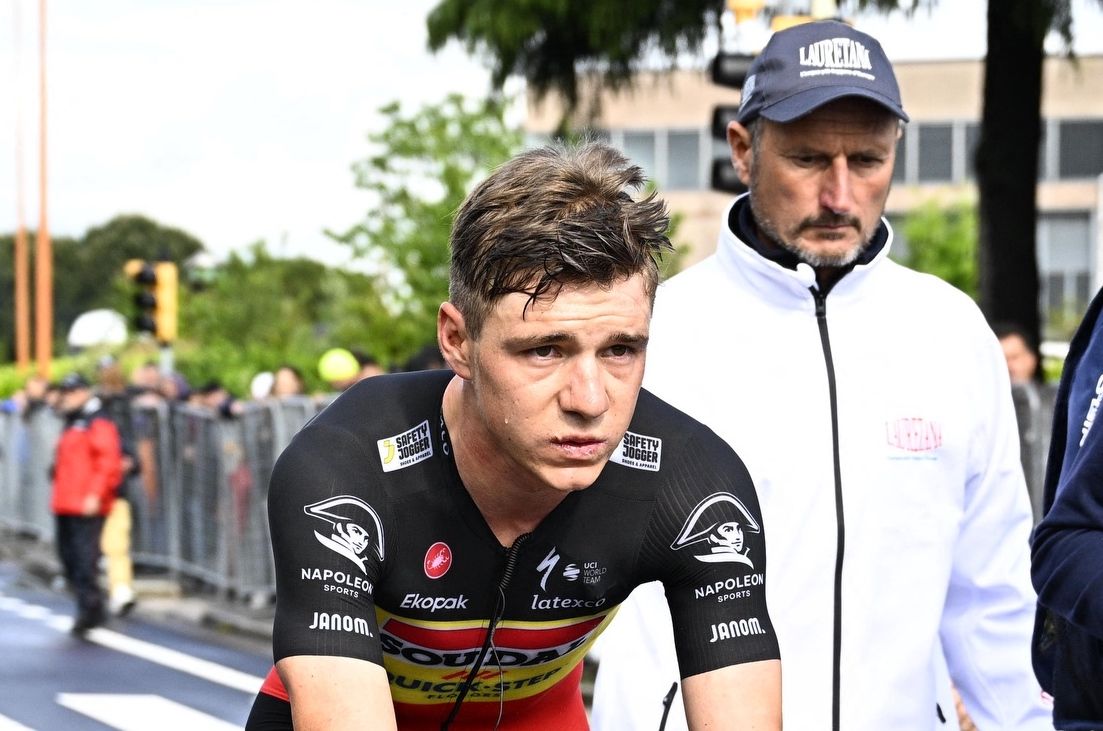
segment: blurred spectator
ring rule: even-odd
[[[186,378],[181,374],[177,372],[173,372],[160,378],[158,384],[158,389],[164,399],[170,403],[179,402],[188,402],[192,394],[190,386]]]
[[[351,351],[358,364],[358,371],[355,380],[357,381],[384,374],[385,370],[382,367],[371,354],[361,349],[355,349]]]
[[[992,328],[999,340],[1005,356],[1012,385],[1028,383],[1039,383],[1042,379],[1042,373],[1040,367],[1040,356],[1038,346],[1022,327],[1011,323],[996,323]]]
[[[133,566],[131,555],[132,517],[133,513],[127,484],[130,477],[140,472],[134,442],[130,416],[130,394],[121,368],[114,358],[106,356],[99,360],[97,370],[97,394],[102,403],[104,413],[111,418],[119,432],[122,457],[122,475],[115,492],[115,496],[103,526],[100,545],[106,561],[108,588],[108,606],[111,613],[124,617],[135,605],[135,593],[133,587]]]
[[[325,352],[321,357],[318,364],[318,373],[333,391],[344,391],[359,379],[361,367],[357,359],[349,350],[342,348],[334,348]]]
[[[47,398],[50,385],[46,379],[36,375],[32,375],[26,381],[23,391],[24,398],[23,415],[24,420],[30,420],[35,413],[48,406]]]
[[[71,631],[79,636],[106,620],[104,596],[97,579],[102,527],[123,472],[121,445],[118,429],[102,410],[101,400],[93,396],[89,381],[79,373],[71,373],[61,382],[59,410],[66,423],[56,446],[51,507],[56,517],[57,547],[69,588],[76,596],[78,613]]]
[[[447,367],[444,362],[437,344],[434,342],[424,346],[408,359],[402,369],[408,372],[441,369]]]
[[[135,369],[131,375],[131,390],[136,393],[146,393],[157,392],[161,377],[158,366],[153,361],[147,361]]]
[[[242,413],[243,405],[231,394],[225,388],[218,380],[212,379],[196,391],[194,402],[201,407],[219,415],[223,418],[232,418]]]
[[[296,367],[289,364],[281,364],[275,372],[273,384],[271,390],[271,395],[278,398],[301,395],[306,393],[306,385],[302,374]]]

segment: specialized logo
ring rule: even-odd
[[[677,550],[700,543],[706,543],[709,548],[709,553],[700,553],[694,556],[697,560],[708,563],[734,562],[754,567],[748,555],[749,547],[744,546],[744,532],[759,533],[762,528],[739,499],[727,492],[719,492],[708,496],[697,505],[687,519],[671,548]]]
[[[314,630],[340,631],[354,633],[369,637],[373,636],[366,619],[335,613],[326,613],[314,612],[312,624],[307,628]]]
[[[1081,438],[1078,445],[1082,447],[1094,422],[1101,400],[1103,400],[1103,374],[1101,374],[1096,382],[1095,396],[1091,401],[1083,422],[1081,430]]]
[[[650,471],[658,471],[660,467],[662,446],[662,439],[651,437],[627,431],[610,458],[611,461],[629,467]]]
[[[407,467],[430,458],[433,454],[432,443],[428,419],[420,424],[398,435],[378,440],[377,444],[383,471],[390,472]]]
[[[834,38],[819,41],[799,49],[799,64],[803,67],[809,67],[813,70],[800,71],[801,77],[825,75],[839,75],[856,76],[872,81],[877,77],[868,72],[872,70],[869,50],[860,42],[847,38]]]
[[[426,576],[431,579],[438,579],[444,576],[448,571],[452,564],[452,552],[449,546],[443,542],[435,542],[428,549],[423,560],[423,569]]]
[[[367,575],[365,552],[372,547],[381,562],[384,557],[384,534],[382,522],[372,507],[362,500],[354,496],[344,495],[323,500],[303,507],[308,515],[331,524],[332,530],[328,536],[315,530],[314,535],[321,544],[352,561],[363,573]]]
[[[919,453],[932,452],[942,446],[943,440],[941,424],[921,417],[905,417],[885,422],[886,443],[891,447],[910,453]]]
[[[543,572],[543,575],[540,582],[540,586],[543,591],[547,591],[546,584],[548,579],[552,571],[560,559],[560,557],[554,546],[536,568],[537,573]]]

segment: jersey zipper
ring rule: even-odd
[[[448,716],[441,726],[441,731],[447,731],[457,715],[464,700],[485,661],[487,655],[493,646],[493,637],[496,626],[505,614],[505,592],[508,587],[514,573],[520,550],[532,533],[526,533],[517,537],[507,551],[505,564],[497,584],[498,596],[488,624],[484,642],[475,662],[461,686],[456,700]]]
[[[826,314],[826,293],[814,286],[810,290],[815,302],[815,311],[828,380],[832,433],[835,501],[837,528],[837,542],[834,581],[833,654],[832,703],[832,731],[840,731],[841,651],[842,599],[842,578],[845,538],[843,499],[842,493],[836,381]]]

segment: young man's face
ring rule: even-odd
[[[485,443],[499,454],[485,455],[490,459],[502,458],[519,472],[501,475],[503,480],[561,491],[584,489],[594,482],[626,430],[633,413],[643,377],[651,308],[642,273],[603,289],[596,286],[565,287],[554,300],[540,300],[524,311],[528,296],[514,293],[499,300],[487,317],[478,339],[472,343],[472,374],[478,422],[485,431]]]
[[[800,259],[814,267],[841,267],[852,263],[866,247],[878,227],[890,187],[899,127],[897,119],[873,102],[846,97],[821,107],[807,116],[785,125],[759,119],[761,140],[754,151],[745,128],[735,124],[728,131],[734,162],[751,191],[751,207],[761,234],[771,242],[796,254]]]

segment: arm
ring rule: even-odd
[[[950,674],[978,729],[1052,729],[1049,710],[1042,706],[1040,690],[1030,665],[1030,646],[1036,601],[1029,580],[1029,537],[1032,515],[1019,457],[1017,428],[1005,361],[993,336],[977,328],[976,346],[962,372],[970,378],[975,407],[962,496],[962,518],[954,547],[950,577],[939,630]]]
[[[781,708],[781,664],[779,660],[764,660],[719,669],[686,678],[683,682],[684,703],[690,731],[717,730],[747,731],[776,730],[782,729]]]
[[[1053,445],[1046,481],[1047,513],[1035,530],[1032,547],[1032,578],[1042,606],[1094,637],[1103,640],[1103,495],[1103,429],[1094,422],[1100,419],[1097,411],[1087,434],[1083,434],[1084,424],[1099,393],[1100,353],[1096,342],[1098,322],[1090,312],[1072,344],[1077,353],[1067,361],[1054,416]],[[1099,310],[1093,303],[1092,313]]]
[[[383,509],[384,499],[372,476],[360,444],[345,430],[315,423],[301,430],[277,461],[270,483],[268,503],[276,582],[276,609],[273,630],[273,652],[278,673],[289,695],[296,729],[394,729],[395,719],[385,671],[372,593],[382,572],[383,535],[374,506]],[[346,592],[329,591],[330,577],[342,574],[355,580]],[[367,540],[356,543],[342,542],[344,525],[352,526]]]
[[[277,670],[290,696],[294,727],[298,731],[359,731],[363,729],[394,730],[396,725],[386,673],[382,667],[369,662],[343,657],[315,656],[295,656],[285,658],[277,663]]]
[[[122,479],[122,456],[121,441],[116,425],[107,418],[95,418],[89,427],[89,436],[92,452],[93,473],[88,476],[89,497],[96,505],[87,513],[92,514],[101,512],[101,507],[105,506]]]
[[[777,642],[766,604],[766,542],[761,513],[753,483],[743,463],[725,442],[702,426],[683,450],[688,460],[682,465],[671,464],[680,484],[693,486],[694,494],[683,495],[675,504],[661,506],[660,513],[668,519],[664,554],[670,558],[669,573],[663,581],[671,613],[689,730],[693,731],[781,729],[781,667]]]

